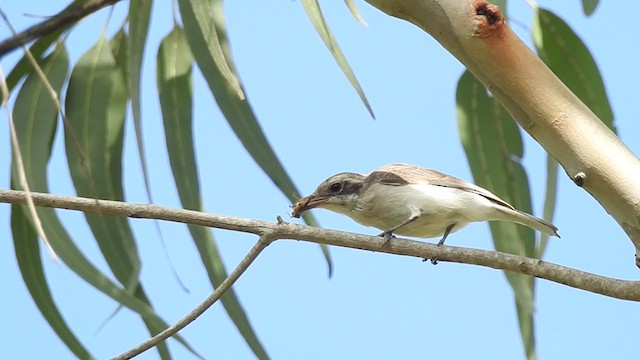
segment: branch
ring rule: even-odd
[[[592,195],[621,226],[636,247],[636,264],[640,267],[640,173],[640,161],[595,115],[587,106],[583,104],[523,42],[511,31],[498,7],[481,0],[366,0],[372,5],[389,15],[406,20],[427,32],[468,68],[491,92],[523,128],[552,156],[561,164],[572,181]]]
[[[640,281],[632,281],[610,278],[550,263],[537,259],[528,258],[500,252],[449,246],[445,246],[397,238],[383,247],[384,240],[379,237],[323,229],[288,223],[273,223],[236,217],[224,216],[189,210],[177,209],[147,204],[131,204],[122,202],[63,196],[31,192],[35,206],[75,210],[110,215],[163,220],[250,233],[261,236],[268,235],[272,240],[291,239],[324,244],[427,259],[437,258],[442,261],[472,264],[530,275],[579,289],[623,300],[640,301]],[[26,192],[11,190],[0,190],[0,202],[15,204],[26,204]]]
[[[275,239],[270,236],[264,234],[228,277],[217,287],[213,293],[209,296],[200,304],[176,323],[151,338],[131,349],[111,359],[118,360],[130,359],[155,346],[161,342],[174,335],[201,315],[217,301],[237,280],[252,263],[263,250]]]
[[[64,28],[79,21],[86,16],[95,12],[107,6],[113,5],[121,0],[86,0],[84,1],[75,1],[57,14],[40,23],[35,25],[12,37],[0,42],[0,57],[25,44],[35,39],[49,34],[59,29]]]

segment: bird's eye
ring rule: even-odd
[[[333,193],[338,193],[342,190],[343,186],[344,185],[340,182],[338,182],[331,184],[330,189],[330,191]]]

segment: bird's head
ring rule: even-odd
[[[366,176],[361,174],[346,172],[335,175],[322,182],[312,194],[306,197],[301,198],[294,204],[292,216],[298,219],[302,212],[315,208],[322,208],[343,214],[346,214],[354,208],[358,196],[363,186]]]

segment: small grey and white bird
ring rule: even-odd
[[[531,228],[551,236],[559,237],[556,227],[551,223],[516,209],[511,205],[487,190],[473,184],[439,172],[412,165],[402,164],[391,164],[382,167],[367,175],[347,172],[337,174],[322,182],[312,194],[297,201],[293,208],[292,216],[298,218],[303,211],[315,208],[322,208],[346,215],[362,225],[371,226],[381,230],[386,243],[395,234],[406,236],[426,238],[442,236],[438,244],[442,245],[449,234],[455,232],[471,222],[500,220],[514,222]]]

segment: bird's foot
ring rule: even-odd
[[[390,239],[395,238],[395,236],[392,231],[385,231],[378,236],[383,237],[384,240],[383,247],[387,245],[390,240]]]
[[[436,257],[434,257],[430,260],[433,265],[437,265],[439,261],[439,259],[436,255]],[[440,242],[436,245],[439,247],[441,247],[443,244],[443,242]],[[426,262],[426,259],[425,260]]]

